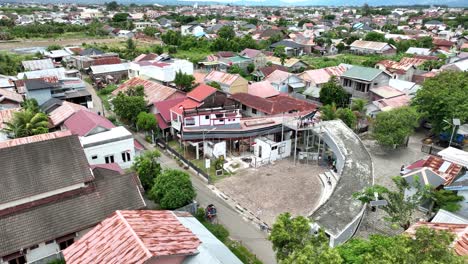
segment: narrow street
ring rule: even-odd
[[[242,217],[239,213],[211,190],[208,184],[203,181],[200,177],[188,171],[186,171],[190,174],[193,185],[197,193],[196,201],[203,207],[213,203],[217,207],[219,216],[218,219],[219,223],[226,227],[230,233],[230,237],[235,240],[239,241],[260,259],[264,264],[275,264],[276,260],[272,248],[271,242],[267,240],[267,233],[262,231],[247,220]],[[164,152],[161,152],[160,162],[163,168],[181,169],[174,160]],[[152,145],[146,142],[141,134],[134,133],[135,138],[148,149],[155,149]]]
[[[214,192],[210,189],[208,184],[195,174],[187,171],[190,174],[193,185],[197,193],[196,201],[203,207],[213,203],[218,208],[218,219],[219,223],[226,227],[229,232],[232,239],[239,241],[261,260],[265,264],[277,264],[271,242],[267,238],[267,233],[261,230],[242,216],[233,208]],[[94,108],[93,111],[102,113],[103,109],[100,98],[97,95],[95,90],[90,84],[86,83],[86,88],[92,95]],[[175,161],[163,151],[160,158],[160,162],[163,168],[181,169]],[[156,149],[153,145],[147,142],[142,134],[136,133],[132,131],[136,139],[148,150]]]

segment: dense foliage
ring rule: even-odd
[[[134,162],[132,168],[137,174],[144,189],[147,191],[151,190],[154,184],[155,179],[160,175],[161,171],[161,166],[158,160],[159,156],[160,158],[160,153],[156,150],[153,151],[148,151],[143,154],[136,157]]]
[[[338,106],[340,107],[344,107],[348,105],[350,96],[346,91],[338,82],[337,78],[333,75],[328,82],[324,84],[321,90],[319,95],[320,97],[320,101],[325,105],[331,104],[334,103]]]
[[[415,128],[419,125],[419,116],[416,110],[412,107],[403,107],[392,110],[378,113],[373,124],[372,130],[372,134],[379,144],[390,147],[395,147],[404,144],[408,137],[413,133]]]
[[[149,192],[149,198],[159,204],[162,209],[176,209],[184,206],[192,202],[196,194],[191,182],[190,177],[186,172],[171,169],[167,169],[161,174],[156,178],[154,184],[152,188]]]
[[[39,23],[24,25],[18,25],[7,28],[6,31],[14,37],[19,38],[54,38],[66,33],[80,33],[85,34],[88,36],[106,36],[108,33],[102,29],[103,25],[101,23],[97,22],[90,23],[89,25],[75,25],[62,23],[48,22],[43,24]]]
[[[43,113],[31,111],[30,109],[26,109],[14,113],[11,122],[4,122],[5,126],[6,127],[2,130],[7,133],[10,138],[17,138],[24,137],[41,134],[48,133],[49,131],[48,127],[49,123],[47,115]]]
[[[432,130],[437,133],[449,130],[452,128],[447,126],[447,122],[450,124],[453,118],[457,118],[461,120],[461,124],[468,122],[468,74],[465,72],[456,72],[446,71],[437,75],[436,77],[428,79],[423,83],[422,88],[417,93],[412,102],[420,114],[432,124]]]
[[[147,111],[146,103],[143,92],[143,87],[130,87],[125,93],[121,92],[112,100],[113,109],[115,113],[118,117],[124,121],[130,122],[132,125],[136,120],[139,113]]]

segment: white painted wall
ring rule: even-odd
[[[110,155],[114,155],[114,162],[119,164],[120,167],[124,169],[129,168],[132,164],[135,157],[135,151],[134,142],[133,138],[131,138],[122,140],[94,146],[83,148],[90,165],[101,164],[105,164],[105,157]],[[130,161],[124,162],[122,158],[121,152],[130,152]],[[95,155],[98,157],[95,159],[91,158]]]
[[[279,160],[287,157],[291,155],[291,141],[290,139],[280,142],[273,142],[269,140],[268,141],[261,138],[255,138],[254,152],[255,156],[259,158],[259,160],[264,161],[270,161],[268,162]],[[280,149],[285,150],[280,154]]]
[[[32,262],[37,261],[46,257],[52,255],[59,253],[60,251],[59,245],[54,241],[53,243],[47,244],[44,242],[39,244],[39,247],[35,249],[31,250],[29,249],[27,250],[26,259],[28,263]]]
[[[207,126],[211,126],[229,124],[240,124],[240,119],[241,115],[237,109],[236,112],[236,116],[234,116],[226,117],[226,113],[213,113],[187,117],[184,118],[184,126],[189,127]],[[193,123],[189,122],[188,120],[194,121],[193,125],[188,125]],[[218,114],[218,117],[215,115]],[[228,112],[231,113],[233,112]]]
[[[209,141],[205,141],[204,144],[204,155],[209,157],[210,158],[218,158],[221,156],[227,157],[226,156],[226,141],[224,141],[216,143]]]
[[[193,63],[186,60],[175,60],[172,62],[160,62],[163,63],[168,63],[171,64],[163,67],[159,67],[154,65],[145,66],[141,66],[136,63],[130,63],[129,73],[129,77],[132,78],[132,77],[144,75],[161,82],[170,82],[174,81],[176,73],[179,71],[186,74],[193,75],[194,68]]]

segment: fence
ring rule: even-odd
[[[421,148],[421,151],[429,154],[438,156],[438,154],[443,148],[438,147],[433,145],[425,144],[423,144]]]
[[[210,181],[210,176],[205,172],[201,169],[196,166],[182,155],[178,152],[170,147],[164,140],[158,138],[156,141],[158,145],[160,145],[164,146],[165,149],[178,158],[183,162],[189,166],[191,168],[197,172],[197,174],[201,175],[208,180],[209,183]]]

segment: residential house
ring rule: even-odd
[[[224,71],[228,71],[231,67],[235,65],[239,67],[243,70],[247,72],[248,68],[249,65],[253,63],[252,59],[247,57],[239,56],[235,56],[233,57],[225,58],[221,58],[218,60],[219,64],[219,70]]]
[[[468,72],[468,57],[466,58],[460,59],[454,62],[444,65],[441,67],[441,71],[448,71],[446,70],[461,72]]]
[[[377,68],[387,72],[391,75],[393,79],[397,79],[407,81],[412,81],[414,74],[423,72],[417,68],[427,61],[427,59],[418,57],[408,58],[410,57],[404,57],[399,62],[388,60],[384,60],[379,62],[374,66]]]
[[[35,98],[39,105],[44,103],[52,98],[56,98],[61,100],[68,101],[82,105],[91,108],[93,104],[91,94],[87,91],[84,83],[81,79],[75,78],[64,78],[60,80],[53,78],[40,78],[36,79],[28,79],[19,81],[16,83],[22,83],[25,87],[18,90],[24,90],[26,98]]]
[[[368,98],[369,96],[370,89],[375,88],[382,86],[388,85],[391,78],[389,74],[379,69],[365,67],[359,66],[353,66],[341,75],[340,80],[343,87],[349,93],[354,97]]]
[[[151,210],[118,210],[111,215],[64,251],[65,261],[70,264],[87,263],[91,257],[94,263],[153,263],[196,264],[201,263],[224,264],[238,264],[242,263],[234,254],[193,216],[186,212]]]
[[[182,97],[156,102],[153,105],[153,114],[154,112],[159,127],[163,138],[167,140],[170,135],[171,121],[171,114],[170,109],[175,106],[180,104],[186,99],[185,95],[184,97]]]
[[[248,92],[248,81],[242,77],[238,74],[231,74],[218,71],[212,71],[207,75],[205,77],[205,83],[213,82],[218,83],[221,87],[222,91],[232,94],[243,92]]]
[[[0,89],[0,110],[7,109],[15,108],[19,108],[21,104],[23,101],[23,97],[19,94],[15,92],[4,89]]]
[[[271,74],[267,76],[264,80],[270,82],[273,87],[278,91],[282,93],[301,92],[306,86],[305,82],[299,77],[297,75],[287,72],[279,70],[274,70]]]
[[[403,92],[411,98],[413,98],[416,94],[416,92],[422,87],[414,82],[405,81],[396,79],[390,79],[389,84],[389,86],[394,88],[402,92]]]
[[[261,68],[266,66],[267,62],[266,56],[263,51],[261,51],[259,50],[246,48],[242,51],[239,54],[244,57],[250,58],[255,66],[256,69]]]
[[[436,50],[440,50],[449,53],[454,52],[456,49],[456,43],[453,42],[448,40],[442,39],[433,39],[433,43],[435,51]]]
[[[55,66],[52,60],[53,59],[48,58],[47,59],[35,60],[26,60],[22,61],[22,65],[25,71],[45,70],[55,68]]]
[[[409,54],[416,55],[431,56],[433,54],[432,50],[428,48],[423,48],[411,47],[404,53]]]
[[[96,83],[102,83],[106,84],[111,83],[119,83],[120,81],[128,78],[129,63],[119,63],[121,64],[100,65],[90,66],[89,73],[90,78]]]
[[[117,96],[121,92],[126,92],[130,87],[143,86],[144,90],[145,99],[149,108],[150,112],[155,114],[157,113],[154,108],[155,103],[176,98],[185,97],[185,95],[182,91],[166,86],[154,81],[144,79],[140,77],[134,77],[119,85],[117,89],[112,92],[112,96]]]
[[[231,100],[232,99],[238,102],[241,106],[242,114],[246,116],[252,117],[256,117],[273,115],[288,114],[306,111],[312,111],[316,109],[317,105],[312,103],[282,94],[268,98],[264,98],[246,93],[239,93],[231,96]]]
[[[273,71],[277,70],[286,71],[287,73],[288,69],[287,68],[281,65],[271,64],[273,65],[259,68],[255,71],[252,74],[255,80],[256,81],[260,81],[264,80],[264,78],[272,73]]]
[[[438,188],[445,183],[445,179],[430,168],[424,167],[413,171],[402,176],[405,181],[411,186],[409,189],[405,189],[405,197],[409,197],[413,195],[417,192],[419,187],[430,186],[433,188]],[[424,200],[418,207],[419,210],[426,212],[430,210],[433,205],[433,202],[428,200]]]
[[[304,46],[291,40],[287,39],[285,39],[270,45],[270,49],[273,50],[277,48],[278,47],[284,47],[284,51],[287,56],[291,56],[293,57],[298,56],[302,56],[304,53]]]
[[[67,119],[72,115],[78,111],[86,109],[84,106],[52,98],[45,103],[40,106],[41,110],[48,114],[49,118],[50,127],[60,127],[65,121]]]
[[[82,109],[72,115],[63,123],[63,128],[70,131],[75,135],[78,135],[89,163],[90,165],[116,163],[122,168],[127,170],[133,163],[134,158],[138,156],[143,147],[137,141],[133,139],[133,135],[123,126],[116,127],[114,124],[104,117],[90,111]]]
[[[166,56],[161,55],[154,60],[130,62],[129,65],[128,74],[129,78],[141,76],[145,76],[154,80],[162,83],[167,84],[175,80],[176,73],[181,72],[185,74],[192,75],[194,67],[192,63],[188,60],[176,59],[172,59]]]
[[[73,54],[64,49],[61,49],[59,50],[45,51],[43,55],[47,58],[50,58],[56,65],[60,66],[60,63],[65,59],[69,57]]]
[[[0,89],[5,90],[12,91],[10,92],[15,92],[16,90],[15,82],[16,78],[14,77],[12,77],[0,75]]]
[[[337,79],[346,71],[351,67],[345,64],[341,64],[337,66],[328,67],[320,69],[303,71],[305,72],[298,74],[299,77],[306,82],[306,87],[313,87],[322,88],[324,84],[328,82],[331,78],[333,76],[337,77]]]
[[[191,36],[200,37],[204,35],[205,34],[204,29],[201,25],[194,21],[186,25],[182,25],[181,28],[181,34],[182,36],[186,36],[191,35]]]
[[[170,116],[173,133],[182,131],[185,127],[205,127],[234,125],[239,123],[240,116],[239,111],[234,101],[228,98],[228,95],[224,92],[218,91],[217,89],[205,84],[201,84],[187,94],[187,98],[180,103],[173,106],[170,110],[171,118]]]
[[[14,139],[0,143],[0,162],[3,169],[1,179],[0,191],[3,195],[0,199],[0,225],[3,231],[0,237],[0,263],[47,263],[60,257],[62,251],[72,244],[80,237],[110,214],[121,209],[143,209],[146,205],[140,191],[140,186],[138,178],[135,173],[121,174],[121,169],[112,165],[102,169],[100,165],[90,168],[77,135],[72,135],[67,131],[59,131],[52,133],[44,134],[23,138]]]
[[[300,72],[308,68],[308,65],[303,61],[299,59],[295,58],[289,58],[285,59],[283,63],[282,62],[280,58],[272,56],[267,56],[267,61],[272,63],[274,65],[287,67],[287,71],[294,72]]]
[[[383,42],[368,41],[360,40],[356,40],[348,47],[350,47],[350,51],[359,54],[376,54],[391,55],[396,54],[396,47],[390,44]]]

